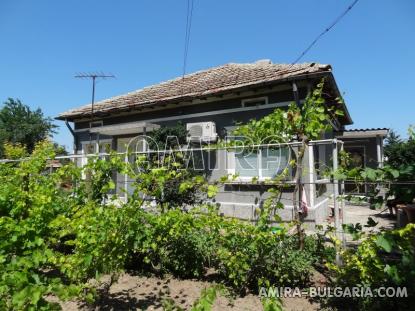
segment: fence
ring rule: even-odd
[[[189,146],[177,149],[150,150],[147,142],[135,137],[128,142],[124,152],[105,153],[97,141],[95,152],[75,154],[56,157],[48,163],[48,169],[52,171],[58,168],[68,161],[72,161],[83,167],[91,159],[101,158],[105,159],[115,155],[123,157],[125,162],[134,163],[137,156],[157,156],[158,159],[181,153],[185,155],[206,154],[208,159],[201,162],[211,164],[211,157],[215,157],[214,165],[208,169],[203,169],[204,173],[208,172],[208,179],[210,183],[215,183],[220,177],[230,174],[238,177],[226,183],[218,194],[221,198],[218,202],[223,205],[240,205],[242,210],[248,206],[260,206],[260,204],[254,204],[253,199],[264,199],[264,189],[273,185],[285,185],[289,187],[294,186],[293,171],[291,171],[287,178],[267,184],[267,180],[272,180],[273,176],[270,171],[280,172],[289,165],[292,156],[297,154],[301,146],[300,142],[239,145],[209,145],[196,148]],[[306,191],[299,191],[300,195],[297,199],[292,197],[292,189],[283,199],[286,206],[300,202],[306,197],[308,206],[314,213],[314,220],[318,219],[317,214],[321,209],[327,212],[331,203],[334,211],[334,223],[338,237],[344,241],[344,234],[342,227],[344,221],[343,214],[339,212],[344,206],[344,184],[355,182],[347,180],[340,182],[333,179],[331,172],[336,171],[338,167],[338,152],[343,149],[343,142],[336,139],[327,139],[309,142],[306,147],[307,151],[303,161],[297,167],[301,166],[303,172],[299,184],[300,188]],[[117,187],[116,194],[126,202],[131,186],[135,181],[126,174],[117,173],[115,178]],[[24,161],[24,159],[16,160],[0,160],[0,163],[6,163]],[[133,139],[137,139],[134,146]],[[254,172],[249,172],[250,168]]]

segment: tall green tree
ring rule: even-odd
[[[9,98],[0,110],[0,157],[3,157],[4,153],[4,142],[17,143],[25,145],[28,151],[32,151],[36,143],[47,138],[54,133],[57,126],[53,124],[53,120],[49,117],[45,117],[41,109],[31,110],[30,107],[24,104],[18,99]]]
[[[402,139],[393,131],[391,131],[386,139],[386,142],[384,150],[385,155],[387,158],[387,164],[396,169],[404,165],[415,165],[415,140],[411,134],[411,127],[409,130],[409,139]]]

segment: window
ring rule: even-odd
[[[90,122],[90,128],[101,127],[103,126],[103,122],[101,119],[100,121],[96,121]]]
[[[98,143],[96,141],[86,142],[82,144],[82,150],[84,154],[103,153],[109,153],[111,150],[111,140],[103,140]]]
[[[228,170],[230,174],[237,174],[241,180],[250,180],[254,177],[258,177],[260,180],[271,179],[281,174],[285,168],[289,167],[289,151],[288,147],[282,147],[278,148],[263,148],[258,150],[250,151],[235,150],[235,152],[229,152],[230,162],[235,161],[229,166],[234,168]]]
[[[244,99],[242,101],[242,107],[256,107],[269,104],[268,103],[268,97],[260,97],[256,98]]]
[[[92,159],[85,155],[87,155],[101,153],[108,153],[112,150],[111,146],[112,142],[110,139],[105,139],[107,140],[102,140],[98,142],[94,140],[92,141],[86,141],[82,142],[82,148],[81,153],[83,156],[77,159],[77,165],[81,167],[86,165],[90,159]],[[86,178],[86,177],[83,171],[82,175],[83,174],[82,178]]]

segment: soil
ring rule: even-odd
[[[174,301],[175,305],[179,306],[185,310],[190,310],[193,304],[200,296],[202,290],[213,285],[207,282],[192,280],[179,280],[171,277],[163,279],[155,277],[136,276],[129,274],[124,274],[119,277],[117,282],[110,287],[109,292],[92,306],[86,304],[78,301],[60,302],[64,311],[105,310],[162,310],[167,300]],[[232,298],[220,296],[216,299],[212,311],[233,310],[263,310],[261,302],[257,295],[249,294],[243,297]],[[300,298],[283,298],[284,310],[302,311],[315,310],[319,310],[319,304],[311,301],[304,297]]]

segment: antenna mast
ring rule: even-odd
[[[92,81],[92,95],[91,108],[90,127],[89,125],[90,130],[89,134],[90,138],[90,144],[92,140],[91,127],[92,129],[92,124],[94,120],[94,112],[95,94],[95,90],[96,80],[99,79],[115,78],[115,76],[111,74],[105,74],[101,72],[99,73],[79,73],[75,75],[75,78],[86,79],[91,79]]]

